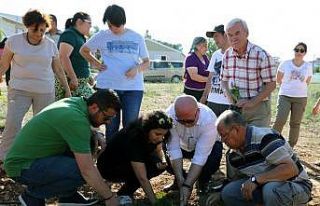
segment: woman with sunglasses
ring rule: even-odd
[[[273,128],[281,133],[284,126],[290,113],[290,118],[289,143],[292,148],[295,146],[298,140],[300,128],[300,124],[306,107],[307,101],[308,86],[311,80],[312,74],[312,65],[304,60],[307,50],[307,46],[304,42],[299,42],[294,49],[294,58],[290,60],[285,61],[279,65],[277,73],[277,82],[280,86],[278,97],[277,106],[276,118],[274,123]]]
[[[89,15],[83,12],[78,12],[72,17],[67,20],[65,25],[66,29],[61,35],[58,42],[58,46],[60,54],[61,63],[67,75],[69,81],[69,85],[73,96],[80,96],[89,97],[93,92],[91,88],[90,84],[93,83],[90,75],[90,71],[88,62],[83,58],[79,52],[82,45],[86,42],[86,38],[89,34],[91,26],[91,19]],[[58,100],[64,98],[64,93],[60,85],[56,83],[56,99]]]
[[[63,86],[65,93],[65,97],[71,96],[67,81],[60,63],[58,50],[54,42],[45,36],[46,29],[50,26],[50,20],[48,16],[37,10],[30,10],[22,18],[27,31],[22,33],[13,35],[8,38],[0,62],[0,77],[8,69],[11,63],[11,71],[8,92],[8,107],[5,127],[1,144],[0,145],[0,164],[13,141],[16,134],[20,129],[24,117],[32,104],[33,115],[35,115],[48,105],[54,102],[55,96],[54,83],[55,75]]]
[[[161,111],[155,111],[144,116],[133,122],[127,127],[114,134],[110,139],[104,152],[98,157],[97,166],[102,176],[107,180],[114,182],[126,182],[117,193],[120,197],[119,200],[121,205],[132,203],[131,199],[135,191],[141,186],[149,200],[153,204],[156,202],[156,198],[149,180],[150,179],[162,173],[167,166],[162,149],[162,141],[172,127],[172,119],[163,112]]]

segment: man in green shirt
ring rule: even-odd
[[[111,90],[102,90],[95,93],[87,99],[82,97],[74,97],[63,99],[48,106],[35,116],[25,125],[17,136],[15,141],[5,159],[4,166],[7,175],[18,182],[27,185],[27,189],[19,198],[22,205],[31,206],[45,206],[45,198],[57,196],[61,205],[69,203],[74,203],[71,205],[90,205],[95,204],[98,200],[87,200],[78,192],[76,188],[86,183],[93,187],[104,199],[106,205],[118,205],[117,200],[106,184],[94,164],[90,143],[92,134],[90,126],[97,127],[103,124],[109,124],[120,109],[120,101],[117,95]]]

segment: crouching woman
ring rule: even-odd
[[[162,149],[162,142],[172,127],[172,119],[163,112],[159,111],[155,111],[145,116],[141,117],[127,127],[114,134],[109,141],[105,150],[98,158],[97,165],[100,172],[105,179],[112,182],[124,182],[124,184],[117,193],[121,201],[121,197],[126,197],[125,200],[130,202],[134,192],[141,186],[149,200],[153,205],[156,201],[156,198],[149,180],[154,177],[160,175],[165,170],[166,166],[165,160]]]

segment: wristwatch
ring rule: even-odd
[[[259,184],[256,177],[253,175],[250,177],[250,180],[251,182],[257,184],[255,185],[259,186]]]

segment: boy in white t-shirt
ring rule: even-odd
[[[213,31],[206,32],[206,36],[210,38],[214,38],[214,40],[219,49],[219,50],[215,51],[212,56],[210,62],[208,69],[210,72],[208,80],[206,84],[205,90],[201,99],[200,100],[201,103],[206,104],[212,109],[218,117],[222,112],[230,108],[230,103],[228,99],[224,94],[220,85],[221,82],[220,75],[222,67],[222,58],[225,51],[229,47],[229,43],[226,35],[224,29],[224,25],[217,25]]]

